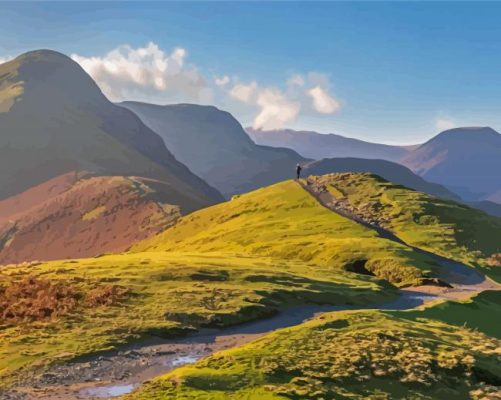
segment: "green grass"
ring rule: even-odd
[[[13,324],[5,319],[0,326],[0,379],[4,385],[51,364],[110,349],[152,335],[169,337],[205,326],[225,326],[267,316],[284,307],[308,303],[339,304],[376,304],[395,298],[397,286],[415,285],[434,273],[435,261],[407,246],[382,238],[375,232],[327,210],[295,182],[287,181],[237,197],[230,201],[190,214],[159,235],[135,246],[132,252],[87,259],[34,263],[0,269],[0,287],[6,287],[27,277],[63,282],[81,291],[112,284],[128,289],[128,298],[119,304],[90,308],[79,306],[66,315],[57,318]],[[319,374],[332,364],[336,375],[341,368],[330,355],[345,354],[345,348],[361,357],[369,348],[378,357],[391,342],[395,341],[395,353],[407,348],[432,352],[434,365],[448,347],[469,358],[474,341],[484,340],[483,334],[462,327],[461,321],[446,320],[445,316],[462,314],[446,310],[434,321],[422,315],[407,314],[403,315],[371,311],[330,316],[275,334],[247,347],[234,350],[220,365],[218,356],[196,366],[181,369],[179,375],[196,371],[190,384],[178,388],[171,378],[160,380],[161,392],[146,386],[145,392],[167,398],[164,393],[173,393],[181,398],[198,398],[209,385],[208,398],[224,398],[226,388],[239,398],[275,398],[303,386],[318,388]],[[399,382],[405,371],[398,370],[398,379],[377,375],[375,380],[363,378],[368,372],[368,366],[355,364],[354,379],[330,380],[325,386],[329,393],[349,391],[361,396],[376,390],[376,385],[396,384],[398,393],[415,393],[407,387],[421,382]],[[296,372],[275,370],[282,363],[305,370],[306,383],[294,380]],[[435,247],[443,225],[431,226],[430,242]],[[460,364],[461,374],[454,382],[461,381],[473,366]],[[444,379],[450,371],[438,368],[437,376]],[[459,383],[455,393],[465,393],[465,384]],[[406,210],[402,205],[401,225],[405,226]],[[481,359],[491,365],[491,356],[483,354]],[[379,346],[386,334],[393,339]],[[360,189],[371,193],[362,180]],[[307,398],[309,391],[294,398]],[[415,235],[425,235],[421,226]],[[398,188],[406,197],[409,191]],[[199,365],[204,365],[200,376]],[[340,318],[349,322],[336,322]]]
[[[122,286],[130,291],[129,299],[118,305],[76,309],[67,315],[51,319],[13,324],[5,320],[0,327],[0,380],[6,385],[15,378],[51,363],[75,358],[79,356],[110,349],[124,343],[140,339],[147,335],[171,336],[203,326],[226,326],[269,315],[284,307],[307,303],[344,304],[364,304],[388,301],[396,296],[396,289],[372,277],[347,273],[297,261],[289,261],[260,257],[231,256],[218,254],[203,255],[180,253],[137,253],[67,261],[58,261],[0,269],[0,287],[6,287],[27,277],[63,283],[87,292],[92,288],[110,284]]]
[[[501,218],[493,217],[479,210],[451,201],[444,200],[394,184],[374,175],[368,174],[329,174],[315,179],[324,184],[335,197],[347,200],[356,213],[377,221],[384,227],[390,230],[408,244],[459,261],[471,264],[485,264],[485,260],[493,254],[501,253]]]
[[[126,398],[137,400],[197,399],[212,400],[235,399],[409,399],[488,399],[494,393],[498,393],[501,382],[501,341],[475,329],[477,322],[492,333],[491,328],[476,318],[491,313],[492,321],[499,320],[501,311],[499,307],[499,294],[488,293],[468,302],[448,302],[425,310],[412,312],[348,311],[327,314],[295,327],[280,330],[242,347],[218,353],[195,364],[183,367],[148,383]],[[461,319],[469,320],[467,326],[459,325]]]
[[[152,238],[135,246],[132,251],[165,251],[228,252],[303,261],[325,267],[352,270],[358,265],[364,266],[374,274],[399,286],[419,284],[425,275],[432,275],[435,264],[432,259],[417,253],[408,247],[382,238],[375,232],[324,208],[308,193],[296,183],[291,180],[235,197],[230,201],[195,212],[181,219],[175,226]]]
[[[426,309],[403,312],[394,312],[394,314],[406,318],[417,321],[420,319],[425,318],[442,321],[452,325],[468,327],[478,330],[488,335],[501,339],[501,324],[497,323],[501,317],[501,291],[485,291],[469,299],[458,301],[447,301]]]

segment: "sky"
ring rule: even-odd
[[[370,141],[395,144],[411,144],[423,142],[443,130],[459,126],[489,126],[501,131],[501,3],[488,2],[231,2],[0,2],[0,61],[5,61],[28,50],[47,48],[63,52],[81,64],[112,101],[134,100],[163,104],[183,102],[215,105],[232,113],[243,125],[264,129],[288,128],[341,134]]]

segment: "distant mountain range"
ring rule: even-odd
[[[296,163],[305,163],[306,159],[290,149],[256,145],[249,137],[240,124],[230,113],[222,111],[214,107],[189,104],[183,104],[162,106],[135,102],[125,102],[120,105],[136,113],[142,121],[163,138],[167,146],[181,162],[187,165],[190,169],[227,196],[251,190],[293,177]]]
[[[442,132],[424,144],[412,146],[392,146],[366,142],[333,134],[321,134],[314,132],[286,130],[265,131],[248,128],[247,132],[258,143],[293,149],[303,156],[316,159],[340,157],[348,157],[394,161],[406,166],[426,180],[443,185],[466,201],[490,210],[499,208],[494,203],[501,203],[501,134],[488,127],[468,127],[452,129]]]
[[[501,134],[488,127],[468,127],[448,130],[441,133],[412,151],[402,159],[401,163],[407,166],[427,180],[445,185],[460,195],[464,200],[477,201],[486,200],[497,201],[501,200],[499,194],[501,190]]]
[[[265,131],[246,128],[246,130],[252,139],[258,144],[277,147],[286,147],[294,150],[306,158],[317,159],[341,157],[349,157],[373,159],[382,159],[392,161],[397,161],[409,153],[415,146],[395,146],[368,142],[331,133],[327,134],[323,134],[312,131],[297,131],[289,129]]]
[[[0,65],[0,162],[0,199],[4,199],[60,175],[73,171],[88,171],[102,175],[140,176],[161,181],[170,189],[164,192],[166,202],[179,205],[185,213],[223,200],[221,195],[177,160],[167,149],[161,137],[150,129],[133,113],[108,101],[94,82],[79,65],[65,55],[49,50],[41,50],[24,54],[9,62]]]

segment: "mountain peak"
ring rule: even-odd
[[[431,139],[432,140],[439,138],[449,138],[454,139],[463,138],[467,139],[469,138],[474,139],[478,139],[478,135],[487,136],[491,136],[499,139],[501,136],[499,133],[492,128],[487,126],[481,127],[472,126],[470,127],[461,127],[449,129],[441,132],[438,135]]]
[[[71,70],[75,73],[86,74],[79,65],[69,57],[56,51],[44,49],[25,52],[14,59],[0,65],[0,69],[5,70],[2,72],[15,72],[18,78],[32,80],[38,79],[45,76],[50,75],[55,71],[61,71],[61,69],[66,69]]]
[[[33,60],[37,60],[41,61],[48,60],[58,60],[62,61],[63,60],[70,61],[71,58],[64,54],[56,51],[48,49],[39,49],[37,50],[29,51],[20,55],[15,59],[20,60],[27,60],[25,61]]]

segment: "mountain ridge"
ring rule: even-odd
[[[184,211],[190,211],[221,200],[220,194],[178,161],[166,147],[161,138],[144,124],[134,113],[109,102],[89,75],[75,62],[63,54],[49,50],[38,50],[26,53],[12,60],[0,65],[0,130],[7,133],[0,138],[0,200],[12,196],[54,177],[72,171],[89,171],[104,175],[143,176],[162,180],[171,185],[173,198],[182,199]]]
[[[137,102],[124,102],[119,105],[127,108],[138,115],[147,125],[161,136],[177,158],[213,186],[217,188],[227,197],[274,183],[292,177],[297,163],[305,162],[307,160],[291,149],[269,147],[255,144],[239,123],[231,114],[216,107],[190,104],[159,105]]]
[[[256,130],[249,127],[245,129],[256,143],[270,146],[291,148],[306,158],[319,159],[327,158],[348,157],[376,159],[383,159],[391,161],[397,161],[415,146],[398,146],[368,142],[359,139],[351,138],[332,133],[323,134],[313,131],[298,131],[290,129],[272,130],[268,131],[262,130]]]

